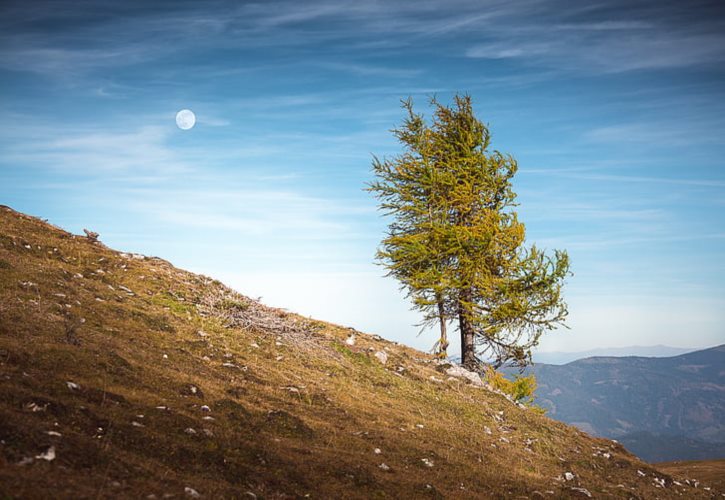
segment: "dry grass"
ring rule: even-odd
[[[583,488],[598,498],[709,498],[712,493],[688,485],[676,486],[667,475],[642,462],[614,442],[590,437],[575,429],[521,409],[499,395],[447,378],[429,355],[357,331],[355,346],[346,345],[349,328],[303,318],[243,297],[211,279],[179,270],[162,260],[119,253],[83,237],[73,236],[38,220],[0,206],[0,494],[12,498],[183,497],[189,487],[204,497],[269,498],[555,498],[583,496]],[[51,462],[38,457],[53,446],[56,456]],[[384,367],[373,354],[385,350],[389,359]]]
[[[681,461],[665,462],[656,464],[657,468],[669,474],[698,481],[706,485],[709,485],[722,491],[725,491],[725,458],[718,460],[696,461]]]

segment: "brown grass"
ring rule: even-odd
[[[208,498],[569,498],[583,495],[582,488],[599,498],[709,498],[713,493],[688,485],[676,486],[670,477],[636,458],[614,442],[596,438],[515,405],[499,395],[447,377],[429,355],[358,331],[354,347],[344,343],[351,330],[267,307],[231,291],[215,280],[176,269],[162,259],[132,257],[0,206],[0,495],[11,498],[183,497],[187,487]],[[51,462],[37,457],[53,446],[57,457]],[[384,349],[390,358],[384,367],[373,354]],[[576,475],[570,482],[562,479],[565,471]]]

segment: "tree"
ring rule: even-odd
[[[490,136],[488,127],[474,116],[470,97],[456,95],[452,106],[446,106],[433,99],[434,114],[431,124],[413,110],[412,100],[402,102],[407,114],[402,126],[392,131],[404,148],[403,153],[392,158],[372,160],[377,179],[368,187],[380,201],[380,208],[393,218],[377,255],[379,260],[401,284],[417,309],[423,313],[423,325],[439,324],[441,335],[437,344],[438,354],[445,357],[447,344],[446,323],[456,318],[461,339],[462,363],[469,368],[476,368],[484,358],[497,367],[507,363],[524,367],[531,359],[531,349],[537,345],[542,334],[564,323],[568,311],[561,293],[565,278],[570,272],[567,252],[558,250],[550,257],[535,246],[525,247],[525,229],[514,210],[516,197],[511,182],[519,166],[512,156],[489,150]]]

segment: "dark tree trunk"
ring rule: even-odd
[[[472,302],[472,293],[471,289],[461,290],[461,297],[458,305],[459,327],[461,338],[461,362],[463,366],[469,369],[475,369],[477,364],[474,348],[474,330],[467,311],[464,302]]]
[[[440,331],[440,336],[437,357],[441,359],[447,359],[447,350],[449,343],[447,338],[446,321],[444,304],[442,299],[438,293],[437,299],[439,319]]]

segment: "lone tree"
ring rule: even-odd
[[[431,124],[414,111],[411,99],[402,103],[407,115],[401,126],[392,131],[404,148],[403,154],[390,158],[372,160],[377,179],[368,187],[380,201],[380,209],[393,218],[377,256],[423,314],[423,326],[440,325],[440,338],[436,345],[438,355],[446,358],[448,343],[446,325],[456,319],[460,335],[463,366],[475,369],[485,360],[498,367],[504,364],[523,366],[531,361],[531,349],[537,345],[542,334],[564,323],[568,310],[561,294],[565,277],[570,273],[567,252],[555,250],[552,257],[534,246],[525,247],[525,229],[514,210],[516,196],[510,183],[518,168],[514,157],[489,149],[490,135],[487,126],[474,116],[470,96],[456,95],[452,106],[446,106],[433,99],[434,114]]]

